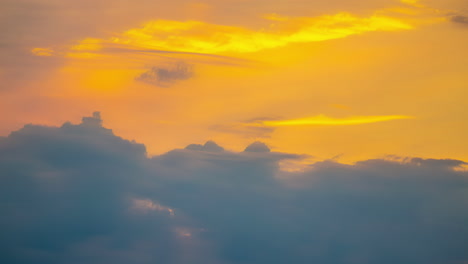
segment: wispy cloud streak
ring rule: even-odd
[[[357,125],[373,123],[405,119],[413,119],[414,117],[402,115],[375,116],[357,116],[342,118],[335,118],[322,115],[316,116],[296,119],[282,120],[274,120],[256,121],[257,125],[270,127],[293,126],[305,126],[309,125],[330,126]]]

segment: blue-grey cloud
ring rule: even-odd
[[[246,147],[244,151],[247,152],[268,152],[272,151],[270,149],[265,143],[257,141],[258,142],[255,142]]]
[[[462,161],[413,158],[396,161],[378,159],[362,161],[352,165],[328,161],[317,162],[300,172],[282,172],[278,163],[286,159],[302,159],[301,155],[273,152],[264,144],[257,141],[239,153],[225,150],[213,142],[174,150],[159,156],[147,157],[144,145],[123,139],[103,127],[99,112],[85,118],[79,124],[67,123],[60,127],[28,125],[0,140],[0,245],[2,249],[0,263],[175,263],[242,264],[299,263],[395,263],[412,264],[463,263],[468,260],[468,230],[466,226],[468,219],[468,173],[460,168],[466,164]]]
[[[451,21],[459,24],[468,25],[468,16],[460,15],[455,15],[451,17]]]
[[[172,65],[153,67],[136,78],[136,80],[153,85],[161,87],[167,87],[172,86],[175,82],[180,81],[191,79],[194,75],[194,65],[186,63],[182,61],[177,62],[172,64]]]
[[[220,146],[213,141],[207,141],[204,145],[198,144],[192,144],[188,145],[185,149],[191,150],[202,151],[215,152],[219,152],[224,151],[224,148]]]

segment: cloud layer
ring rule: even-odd
[[[301,160],[301,155],[273,152],[263,143],[255,142],[240,153],[227,151],[213,142],[174,150],[162,155],[148,158],[143,145],[116,137],[112,131],[103,127],[99,112],[76,125],[67,123],[60,127],[29,125],[0,140],[0,242],[2,249],[0,263],[266,263],[406,263],[410,264],[463,263],[468,260],[467,230],[468,212],[468,173],[459,168],[465,164],[461,161],[412,158],[396,160],[368,160],[349,165],[328,161],[318,162],[299,172],[283,172],[278,165],[281,160]]]

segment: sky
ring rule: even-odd
[[[468,2],[464,0],[172,0],[0,0],[0,214],[0,263],[71,264],[92,263],[235,264],[298,263],[351,264],[356,263],[467,264],[468,128]]]
[[[338,156],[344,162],[389,155],[468,159],[466,137],[468,113],[465,106],[468,74],[466,44],[468,40],[467,4],[464,0],[425,1],[405,0],[261,1],[232,0],[199,2],[176,0],[169,3],[157,1],[113,1],[3,0],[0,15],[3,34],[0,49],[2,60],[0,67],[0,135],[4,136],[28,123],[58,125],[69,120],[78,122],[82,116],[99,110],[105,117],[105,123],[119,135],[145,144],[150,154],[161,154],[194,142],[215,141],[237,151],[250,142],[258,140],[266,142],[275,150],[313,155],[322,160]]]

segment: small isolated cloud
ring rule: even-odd
[[[149,84],[160,87],[167,87],[171,86],[177,82],[187,80],[194,76],[194,65],[180,61],[167,66],[156,66],[145,72],[136,78],[136,80]]]
[[[451,21],[455,23],[466,25],[468,25],[468,16],[460,15],[455,15],[451,17]]]
[[[31,53],[37,56],[52,56],[54,52],[52,49],[48,48],[33,48],[31,51]]]
[[[162,205],[149,199],[133,199],[133,209],[139,212],[147,213],[150,211],[154,211],[165,212],[169,213],[170,216],[175,216],[174,209]]]

